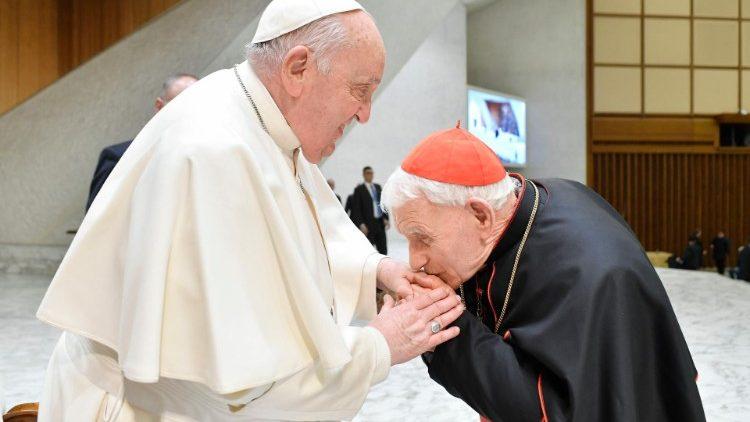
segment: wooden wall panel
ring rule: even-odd
[[[57,11],[55,0],[43,0],[27,1],[21,0],[19,4],[18,51],[18,100],[23,99],[32,95],[42,87],[46,86],[57,79],[58,74],[57,53]]]
[[[591,186],[618,210],[628,222],[647,250],[659,250],[681,254],[687,242],[687,236],[697,228],[702,228],[704,248],[708,249],[711,240],[717,231],[723,230],[732,241],[729,263],[733,265],[736,261],[736,247],[750,240],[750,195],[746,192],[750,183],[750,153],[737,154],[720,152],[710,154],[594,153],[593,158],[594,175]],[[714,263],[709,252],[704,261],[704,265],[710,266]]]
[[[19,34],[19,18],[20,0],[4,0],[0,2],[0,112],[9,108],[18,102],[18,75],[19,71],[18,62]]]
[[[0,114],[5,112],[137,29],[149,20],[177,4],[181,0],[0,0]]]
[[[706,107],[705,95],[696,95],[692,86],[701,84],[704,73],[712,68],[693,70],[695,50],[690,50],[690,105],[692,113],[657,114],[644,111],[636,115],[610,111],[605,113],[596,109],[596,70],[613,64],[596,63],[593,48],[595,43],[593,25],[598,0],[587,0],[587,177],[589,185],[607,200],[624,217],[647,250],[660,250],[681,254],[685,247],[688,235],[697,228],[702,228],[704,249],[709,250],[709,243],[718,230],[723,230],[732,241],[729,265],[735,265],[737,246],[750,240],[750,148],[722,148],[719,144],[719,126],[713,112],[719,109],[734,109],[741,92],[750,92],[747,81],[750,77],[741,78],[736,74],[725,80],[732,82],[719,96],[730,100],[719,107]],[[750,18],[750,0],[742,0],[742,19]],[[671,110],[674,95],[667,99],[659,111]],[[704,259],[704,265],[714,266],[710,251]],[[736,69],[737,73],[750,63],[742,62]],[[644,17],[638,9],[628,14]],[[654,2],[647,1],[643,4],[647,10]],[[735,62],[727,69],[735,73]],[[706,112],[705,116],[695,114],[696,110]],[[680,15],[690,15],[687,7]],[[743,23],[750,29],[750,20]],[[714,4],[707,0],[703,6]],[[693,4],[686,0],[683,5]],[[676,66],[662,66],[672,69]]]

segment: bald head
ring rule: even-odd
[[[183,91],[199,79],[192,74],[182,73],[177,73],[169,76],[165,81],[162,87],[161,95],[156,99],[155,108],[158,113],[164,106],[176,97]]]
[[[361,10],[356,10],[338,15],[346,27],[349,34],[350,46],[356,48],[367,48],[372,53],[376,54],[376,59],[385,60],[385,49],[382,37],[378,29],[374,20],[370,14]]]
[[[372,18],[366,11],[358,10],[349,12],[337,13],[320,18],[295,30],[270,40],[258,43],[251,43],[246,46],[247,57],[256,72],[265,76],[270,76],[279,70],[285,56],[295,47],[302,46],[309,48],[319,70],[322,74],[329,74],[331,67],[331,63],[335,55],[342,49],[360,46],[362,42],[380,44],[380,53],[384,55],[384,50],[380,34]]]

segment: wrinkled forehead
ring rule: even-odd
[[[409,233],[424,234],[429,234],[436,231],[442,230],[441,227],[455,215],[458,207],[452,206],[447,206],[434,204],[422,196],[418,198],[408,200],[392,211],[391,214],[398,228],[401,233],[408,236]]]
[[[368,85],[377,86],[381,81],[384,69],[384,60],[377,57],[377,54],[370,49],[366,48],[355,48],[353,47],[340,50],[335,60],[334,67],[349,82],[355,84]]]
[[[348,31],[348,47],[343,48],[336,57],[336,62],[349,74],[352,82],[359,83],[378,84],[381,80],[385,62],[385,49],[382,38],[372,18],[366,13],[361,10],[344,14],[344,21]]]

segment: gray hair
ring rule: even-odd
[[[162,86],[161,97],[165,97],[170,88],[174,85],[174,83],[183,78],[191,78],[198,81],[198,77],[192,74],[188,73],[175,73],[167,77]]]
[[[285,55],[296,46],[303,45],[309,48],[316,60],[318,70],[325,75],[331,71],[331,60],[335,52],[340,48],[351,46],[351,42],[348,38],[348,31],[339,13],[325,16],[288,33],[267,41],[259,43],[250,43],[246,45],[246,55],[255,70],[260,72],[271,73],[279,68]]]
[[[410,174],[399,167],[389,178],[381,193],[381,203],[383,208],[388,211],[392,211],[411,200],[423,197],[432,203],[437,205],[462,207],[473,197],[486,200],[496,211],[502,209],[508,200],[513,198],[516,186],[512,177],[507,176],[499,182],[484,186],[464,186],[434,181]]]

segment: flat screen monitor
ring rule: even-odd
[[[468,130],[480,139],[493,150],[507,167],[524,167],[526,163],[526,104],[524,99],[514,96],[471,86],[468,86],[468,107],[467,122]]]

